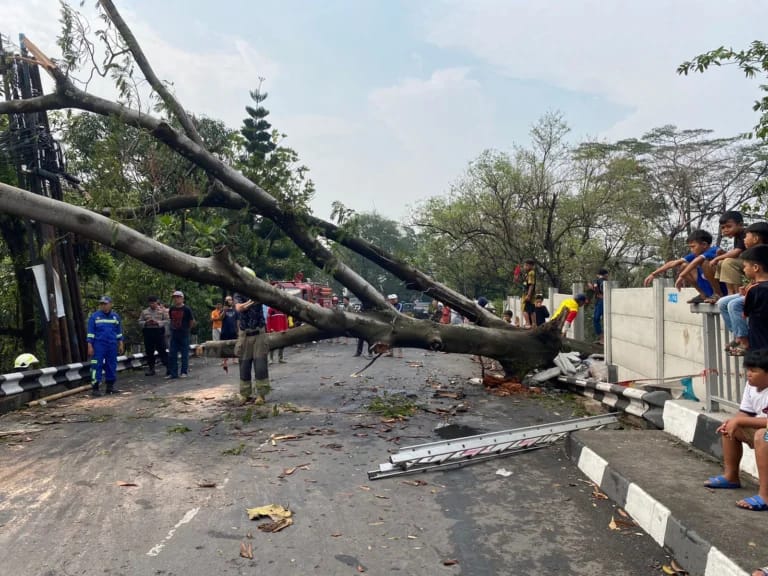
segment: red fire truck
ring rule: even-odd
[[[323,307],[329,308],[333,308],[332,297],[333,297],[332,290],[329,286],[309,281],[305,281],[302,276],[297,274],[293,281],[273,281],[271,285],[284,289],[290,294],[301,298],[306,301],[317,304]]]

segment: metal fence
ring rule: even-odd
[[[719,411],[723,406],[738,409],[743,391],[745,379],[738,359],[729,355],[725,350],[725,343],[730,342],[731,338],[729,332],[722,326],[720,313],[716,306],[706,305],[691,306],[691,312],[702,315],[705,354],[704,363],[704,376],[706,387],[705,407],[707,411]]]

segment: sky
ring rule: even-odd
[[[707,128],[724,137],[747,131],[758,121],[751,104],[760,96],[757,80],[746,80],[734,66],[685,77],[675,73],[679,63],[722,45],[741,49],[761,37],[759,29],[768,19],[768,3],[763,0],[392,0],[218,0],[114,0],[161,78],[171,82],[182,104],[194,113],[225,121],[232,128],[240,127],[253,89],[263,80],[271,122],[310,169],[317,191],[311,207],[316,215],[328,220],[333,200],[359,212],[373,212],[403,222],[427,198],[447,194],[472,161],[488,148],[507,152],[528,144],[531,125],[548,112],[561,112],[571,129],[570,140],[637,138],[655,127],[672,124],[684,129]],[[53,0],[0,0],[3,36],[16,41],[23,32],[53,58],[59,55],[55,40],[60,28],[57,2]],[[104,94],[108,87],[95,84],[94,91]],[[92,14],[92,0],[83,9]]]

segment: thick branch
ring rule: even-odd
[[[74,86],[59,69],[55,67],[47,71],[56,79],[57,107],[64,104],[101,115],[120,118],[125,124],[149,131],[155,138],[205,170],[239,195],[258,210],[264,216],[274,221],[294,242],[318,268],[327,270],[341,283],[372,307],[390,310],[392,314],[397,314],[383,296],[360,276],[338,259],[306,229],[294,214],[281,209],[276,199],[236,170],[217,158],[200,145],[183,135],[161,120],[122,105],[87,93]],[[0,102],[0,113],[10,113],[6,102]]]
[[[116,249],[153,267],[186,278],[239,291],[285,312],[320,329],[319,336],[328,337],[345,334],[364,338],[370,343],[382,343],[393,346],[419,348],[459,353],[472,353],[500,359],[507,366],[514,366],[520,371],[544,364],[553,358],[560,346],[555,322],[535,330],[520,330],[507,326],[500,328],[444,325],[391,313],[387,310],[365,314],[353,313],[323,308],[292,296],[245,272],[229,259],[228,253],[224,251],[210,258],[195,257],[155,241],[128,227],[84,209],[0,183],[0,212],[51,224]],[[281,338],[303,338],[301,331]]]
[[[21,114],[68,108],[72,106],[61,94],[55,93],[42,96],[33,97],[28,99],[0,101],[0,114]]]
[[[307,219],[308,224],[318,228],[324,236],[335,241],[362,256],[405,281],[408,288],[418,290],[444,303],[478,325],[497,326],[502,326],[504,321],[479,306],[474,301],[438,282],[414,267],[399,260],[389,253],[378,247],[366,241],[348,234],[333,224],[310,215]]]

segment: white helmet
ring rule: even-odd
[[[39,363],[38,359],[34,355],[30,353],[23,353],[16,358],[14,364],[14,368],[27,368],[33,364]]]

